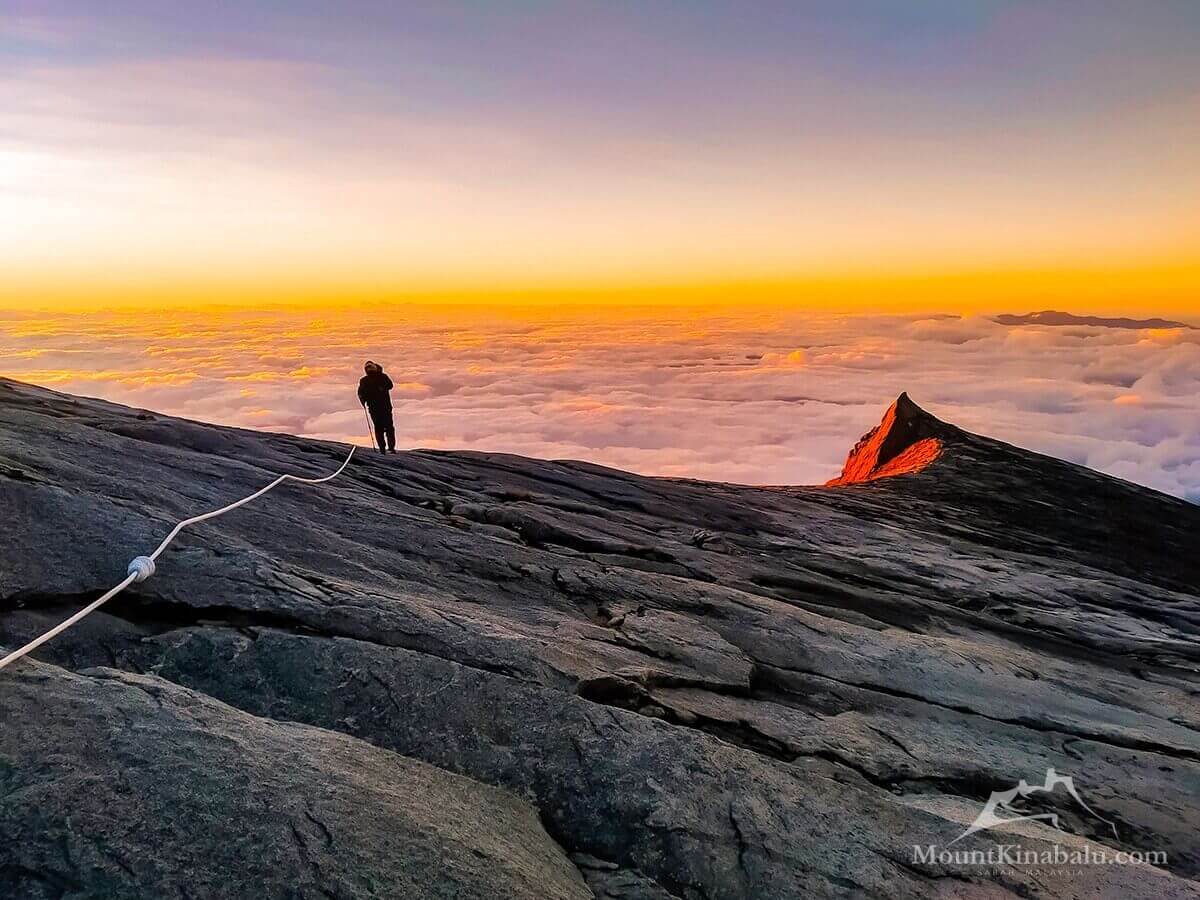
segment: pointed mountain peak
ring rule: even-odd
[[[827,484],[832,486],[859,483],[885,477],[919,471],[937,458],[943,448],[943,440],[953,429],[920,407],[903,391],[886,411],[880,424],[864,435],[850,452],[841,475]]]

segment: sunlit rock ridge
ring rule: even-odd
[[[338,480],[317,487],[285,485],[253,504],[187,532],[159,561],[159,571],[0,677],[0,897],[672,898],[933,897],[1196,897],[1200,863],[1200,678],[1200,507],[964,431],[901,396],[852,453],[836,486],[768,488],[638,476],[589,464],[482,453],[413,451],[386,458],[364,450]],[[10,650],[66,617],[123,577],[128,560],[155,547],[175,521],[249,494],[280,472],[321,475],[341,463],[344,447],[292,437],[204,425],[0,380],[0,645]],[[1016,833],[976,832],[954,846],[1165,851],[1164,866],[970,867],[914,859],[914,846],[946,846],[969,827],[994,791],[1043,782],[1048,769],[1070,778],[1091,811],[1054,805],[1062,831],[1041,820]]]
[[[828,486],[848,485],[891,476],[918,472],[936,459],[944,445],[943,438],[953,434],[954,430],[920,408],[909,397],[907,393],[903,393],[887,410],[880,424],[865,434],[850,452],[840,476],[828,482]]]

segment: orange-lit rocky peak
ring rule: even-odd
[[[950,427],[925,411],[912,401],[906,393],[902,393],[886,412],[880,424],[864,435],[850,452],[841,475],[827,483],[832,486],[859,483],[885,477],[919,471],[935,460],[942,450],[943,438],[950,432]]]

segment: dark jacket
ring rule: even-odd
[[[393,387],[393,383],[389,377],[381,371],[376,371],[363,376],[360,380],[358,388],[358,396],[360,403],[365,403],[371,411],[390,411],[392,407],[389,393]]]

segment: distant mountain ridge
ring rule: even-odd
[[[1159,318],[1137,319],[1122,317],[1081,316],[1061,311],[1048,310],[1021,315],[1007,314],[996,315],[993,320],[1000,324],[1009,325],[1084,326],[1130,329],[1174,329],[1178,328],[1191,329],[1196,327],[1186,323]]]

